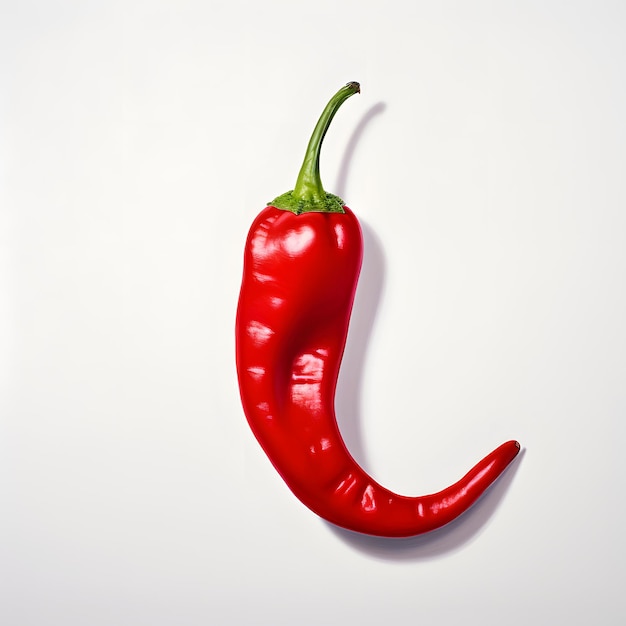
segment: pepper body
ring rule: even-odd
[[[359,223],[351,210],[344,206],[344,213],[309,212],[298,215],[270,206],[264,209],[251,226],[245,250],[243,278],[236,321],[236,356],[242,403],[250,427],[273,465],[294,494],[309,508],[326,520],[348,529],[368,534],[395,537],[416,535],[442,526],[464,512],[500,474],[520,449],[516,441],[507,442],[484,459],[456,484],[436,494],[419,497],[400,496],[381,486],[356,463],[345,446],[336,421],[334,403],[335,391],[362,259],[362,238]]]

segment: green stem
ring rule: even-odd
[[[321,148],[324,138],[332,120],[339,108],[350,96],[360,92],[359,82],[350,82],[339,90],[330,100],[323,111],[315,127],[307,148],[304,160],[298,176],[294,190],[281,195],[269,204],[283,210],[288,210],[298,214],[305,212],[343,212],[343,200],[332,194],[325,192],[321,182],[319,165]]]

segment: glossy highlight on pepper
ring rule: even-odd
[[[502,473],[521,449],[515,440],[500,445],[452,486],[432,495],[413,497],[397,495],[376,482],[354,460],[345,446],[337,425],[334,406],[335,392],[363,255],[362,233],[357,218],[339,197],[325,192],[320,181],[319,162],[321,145],[332,118],[344,101],[361,90],[354,81],[339,90],[327,105],[314,130],[294,190],[283,194],[261,211],[250,228],[245,247],[243,276],[236,318],[236,360],[241,400],[249,425],[270,461],[297,498],[315,513],[330,522],[353,531],[379,536],[398,537],[417,535],[443,526],[467,510]]]

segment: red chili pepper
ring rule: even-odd
[[[469,508],[517,455],[520,447],[516,441],[507,441],[487,456],[457,483],[435,494],[418,497],[398,496],[380,485],[359,466],[347,450],[337,425],[333,400],[362,258],[362,237],[358,220],[342,200],[324,191],[319,174],[319,159],[322,140],[335,113],[345,100],[361,90],[355,81],[341,88],[329,102],[315,128],[294,190],[277,198],[260,213],[250,229],[245,250],[243,278],[236,321],[237,367],[242,404],[250,426],[267,456],[294,494],[317,515],[341,527],[367,534],[392,537],[412,536],[444,526]]]

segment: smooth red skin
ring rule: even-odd
[[[362,236],[358,220],[346,206],[344,214],[311,212],[298,215],[269,206],[265,208],[252,224],[245,249],[243,278],[236,321],[237,365],[242,404],[251,429],[271,462],[292,491],[307,507],[326,520],[344,528],[367,534],[391,537],[413,536],[442,527],[468,509],[503,471],[520,450],[516,441],[506,442],[487,456],[457,483],[435,494],[417,497],[400,496],[379,485],[354,460],[345,446],[337,425],[334,405],[335,391],[362,259]]]

